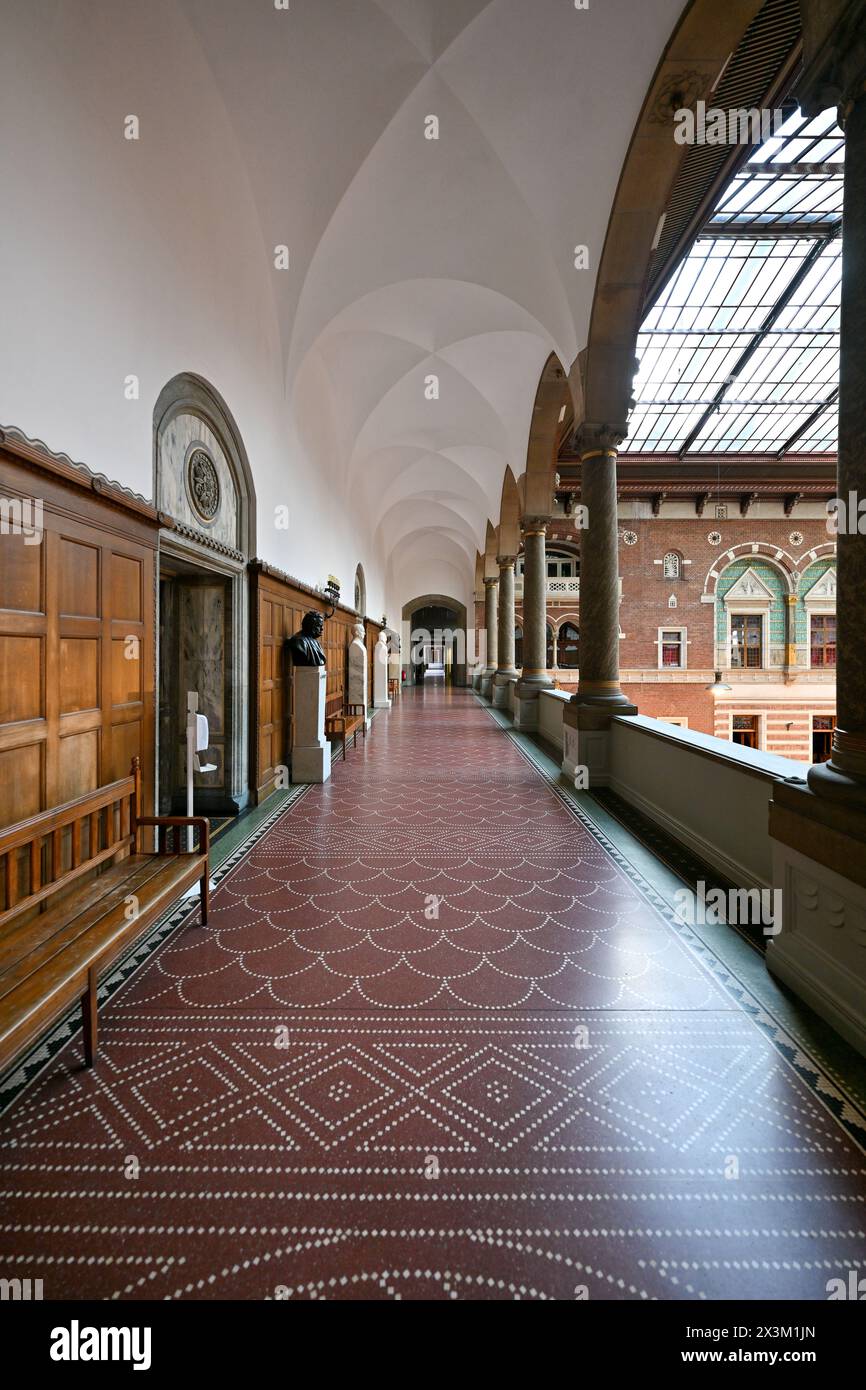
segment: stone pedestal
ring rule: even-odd
[[[866,868],[866,813],[817,795],[805,785],[780,783],[775,787],[770,808],[770,832],[773,842],[773,886],[781,891],[781,931],[767,943],[766,962],[769,969],[862,1053],[866,1054]]]
[[[329,779],[331,771],[331,756],[330,745],[325,737],[324,728],[327,676],[325,666],[313,667],[293,666],[294,743],[292,750],[292,780],[296,783],[323,783]]]
[[[580,774],[581,787],[603,787],[609,785],[609,748],[611,716],[609,712],[588,706],[582,707],[572,700],[565,707],[563,714],[563,749],[562,772],[572,780]],[[637,713],[636,707],[632,709],[628,712]]]
[[[356,624],[354,628],[354,636],[348,650],[348,674],[347,701],[349,705],[362,706],[365,722],[368,728],[370,723],[370,717],[367,705],[368,677],[368,660],[362,624]]]
[[[386,635],[383,629],[379,635],[373,654],[373,702],[374,708],[391,708],[391,702],[388,692],[389,655]]]

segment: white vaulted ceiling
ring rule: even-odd
[[[648,86],[682,8],[682,0],[593,0],[585,11],[564,0],[298,0],[283,12],[265,0],[49,0],[21,21],[35,47],[40,22],[73,89],[105,125],[127,109],[164,123],[161,187],[149,190],[140,226],[153,226],[164,256],[181,265],[179,200],[200,241],[196,204],[211,208],[208,261],[213,303],[196,294],[209,326],[196,362],[191,331],[152,370],[207,370],[218,333],[235,334],[234,357],[212,367],[249,447],[261,507],[278,499],[281,473],[309,496],[317,543],[300,534],[295,561],[273,556],[303,578],[321,580],[322,528],[330,524],[348,559],[352,545],[391,611],[425,588],[465,600],[472,589],[475,550],[483,549],[487,519],[497,520],[504,470],[523,473],[534,397],[542,367],[552,351],[568,369],[587,339],[595,276],[623,159]],[[157,332],[159,277],[146,276],[148,330]],[[574,269],[575,245],[589,246],[591,271]],[[273,269],[274,246],[289,247],[289,271]],[[136,294],[129,287],[114,312],[134,315]],[[264,514],[259,523],[260,547],[267,557],[271,529]],[[425,120],[439,120],[439,140],[425,140]],[[439,378],[439,400],[426,399],[425,380]],[[97,202],[92,216],[110,224],[112,211]]]
[[[443,566],[442,593],[460,572],[464,597],[489,516],[496,520],[505,467],[523,472],[533,400],[541,368],[552,350],[569,367],[587,336],[595,275],[574,270],[574,245],[586,243],[597,266],[621,164],[647,87],[681,8],[681,0],[607,0],[580,11],[568,0],[292,0],[290,12],[276,18],[234,0],[182,0],[230,113],[248,166],[265,244],[290,246],[292,272],[275,286],[287,397],[302,422],[308,410],[328,413],[333,480],[377,538],[399,603],[416,594],[418,563]],[[438,116],[439,140],[425,140],[425,119]],[[425,379],[439,378],[439,400],[425,398]]]

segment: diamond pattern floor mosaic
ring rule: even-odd
[[[298,798],[220,883],[207,930],[190,923],[170,936],[104,1008],[100,1061],[88,1074],[71,1048],[59,1056],[10,1111],[0,1128],[0,1264],[4,1273],[43,1278],[46,1298],[684,1298],[825,1299],[827,1280],[866,1265],[864,1164],[849,1101],[805,1058],[795,1067],[690,941],[656,910],[635,874],[614,858],[469,692],[439,687],[407,692],[327,784]]]

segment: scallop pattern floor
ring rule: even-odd
[[[825,1077],[808,1087],[690,945],[469,692],[437,685],[405,692],[325,786],[308,789],[226,877],[214,897],[210,926],[182,925],[104,1008],[98,1066],[86,1073],[71,1047],[25,1092],[0,1127],[0,1266],[5,1276],[43,1278],[45,1298],[684,1298],[825,1299],[827,1281],[866,1266],[864,1156],[840,1120],[847,1104]]]

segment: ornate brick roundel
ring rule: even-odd
[[[791,545],[798,546],[803,544],[804,540],[804,534],[798,531],[793,531],[789,536],[789,542]]]
[[[622,535],[622,540],[625,545],[631,546],[637,543],[638,537],[634,531],[625,531]]]
[[[202,519],[209,522],[214,520],[219,510],[220,502],[220,486],[217,471],[212,459],[203,449],[198,448],[191,453],[188,463],[188,487],[191,500],[196,511]]]
[[[721,533],[717,531],[713,531],[708,534],[707,539],[708,543],[713,546],[718,546],[721,542],[722,538]]]

